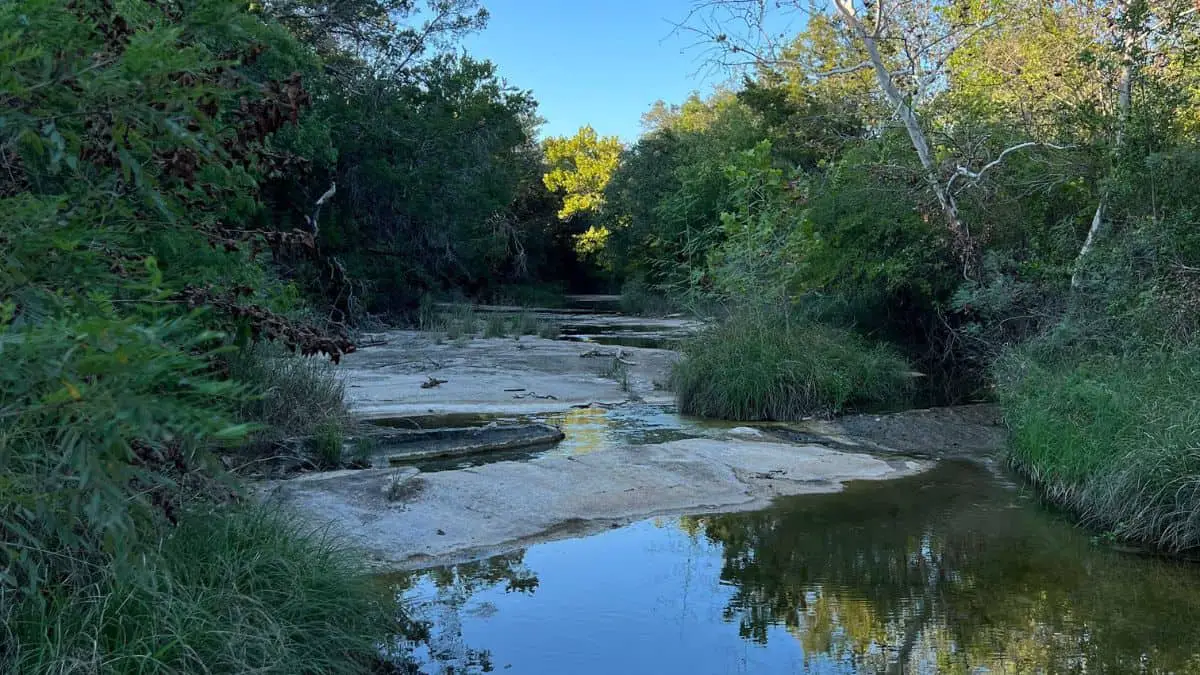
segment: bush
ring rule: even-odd
[[[377,600],[387,595],[376,593],[353,553],[324,534],[303,527],[273,511],[257,508],[188,513],[141,569],[119,574],[109,567],[79,567],[77,583],[55,587],[43,603],[5,604],[1,615],[7,627],[8,650],[0,651],[0,670],[30,674],[72,672],[101,673],[257,672],[264,673],[362,673],[377,656],[376,639],[387,633],[387,613]]]
[[[1121,540],[1152,546],[1171,553],[1200,547],[1200,411],[1195,404],[1195,383],[1200,380],[1200,348],[1191,346],[1117,354],[1093,354],[1083,359],[1053,360],[1028,349],[1012,353],[999,364],[1000,397],[1011,429],[1011,463],[1042,488],[1049,499],[1072,510],[1087,524]]]
[[[683,346],[683,359],[676,367],[672,380],[681,412],[708,417],[739,420],[794,420],[813,415],[827,415],[853,408],[880,408],[902,404],[910,391],[913,374],[909,365],[890,348],[871,344],[854,333],[799,319],[781,311],[736,314]]]

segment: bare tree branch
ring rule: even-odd
[[[1057,150],[1073,149],[1073,145],[1059,145],[1051,143],[1032,141],[1027,141],[1005,149],[994,159],[983,166],[978,172],[974,172],[961,165],[957,166],[956,171],[945,185],[948,192],[952,188],[955,180],[960,177],[964,177],[970,179],[972,183],[978,183],[986,172],[1001,164],[1006,156],[1013,152],[1032,147],[1045,147]]]

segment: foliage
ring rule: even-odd
[[[1012,462],[1040,486],[1051,500],[1071,508],[1086,523],[1121,540],[1147,544],[1171,553],[1200,547],[1200,470],[1195,451],[1200,438],[1200,420],[1196,412],[1193,382],[1200,373],[1200,353],[1190,346],[1107,356],[1095,355],[1048,362],[1022,350],[1011,355],[1001,364],[1002,399],[1012,434]]]
[[[8,650],[0,650],[0,665],[6,672],[37,673],[87,672],[101,673],[259,672],[268,673],[360,673],[369,669],[377,656],[376,636],[385,633],[390,619],[355,554],[324,533],[298,525],[276,512],[260,508],[186,512],[146,568],[130,575],[107,567],[82,564],[72,571],[75,581],[48,589],[42,603],[3,604]]]
[[[0,651],[21,672],[133,672],[279,666],[321,642],[370,641],[345,580],[325,578],[347,602],[318,607],[319,599],[300,592],[289,606],[298,576],[283,573],[257,587],[254,562],[294,564],[313,553],[311,575],[335,572],[321,560],[322,546],[282,526],[270,538],[253,528],[275,524],[222,509],[238,492],[211,452],[246,439],[280,411],[271,404],[255,409],[254,388],[229,378],[228,364],[256,340],[275,340],[306,355],[322,352],[335,359],[354,348],[344,334],[302,322],[296,287],[277,278],[272,260],[321,258],[312,232],[268,221],[258,186],[293,170],[299,159],[273,144],[278,131],[295,124],[312,100],[300,73],[317,63],[285,30],[242,3],[219,0],[35,2],[0,4],[0,67],[4,105],[0,120],[0,348],[6,365],[0,377],[0,599],[8,627]],[[178,528],[188,511],[208,505],[215,509],[200,531]],[[210,557],[225,536],[231,558]],[[183,561],[173,546],[186,540],[191,548]],[[341,402],[336,387],[325,390],[326,403]],[[227,572],[240,581],[203,576]],[[244,642],[226,638],[232,626]]]
[[[853,333],[804,320],[783,311],[748,311],[734,315],[683,346],[683,358],[673,374],[672,383],[682,413],[736,420],[797,420],[808,416],[838,413],[849,409],[880,408],[902,404],[911,387],[911,368],[891,348],[871,344]]]
[[[584,126],[571,138],[548,138],[543,145],[549,171],[542,177],[547,189],[564,193],[563,207],[558,214],[561,219],[565,220],[576,214],[595,213],[602,206],[604,190],[616,168],[621,149],[620,141],[615,137],[599,137],[591,126]]]
[[[250,395],[240,402],[233,415],[235,420],[262,425],[247,441],[251,446],[272,446],[290,438],[314,436],[320,428],[337,430],[345,428],[350,422],[344,403],[345,384],[335,377],[329,364],[314,357],[298,358],[268,344],[259,343],[223,357],[230,379],[247,384]]]

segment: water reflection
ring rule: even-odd
[[[556,444],[529,449],[491,452],[460,457],[419,460],[410,463],[425,472],[465,468],[491,462],[529,459],[544,456],[562,457],[587,454],[596,451],[692,438],[719,435],[737,425],[732,423],[683,417],[674,412],[674,406],[642,403],[630,403],[612,407],[573,408],[566,411],[528,415],[502,414],[455,414],[375,420],[374,424],[403,428],[433,429],[447,427],[476,427],[491,424],[508,424],[538,422],[558,426],[566,437]]]
[[[463,643],[488,652],[489,666],[515,673],[641,673],[812,672],[849,673],[1200,672],[1200,572],[1195,567],[1119,554],[1094,545],[1086,536],[1038,507],[1027,496],[977,465],[944,463],[928,474],[899,481],[857,484],[841,494],[789,499],[766,511],[641,523],[593,537],[534,546],[517,564],[484,562],[482,574],[468,567],[437,570],[410,578],[400,593],[416,615],[431,615],[435,624],[452,627]],[[427,672],[441,672],[446,662],[427,649],[421,663]],[[457,588],[453,602],[444,600],[442,587]],[[519,570],[512,578],[497,570]]]

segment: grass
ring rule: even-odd
[[[81,561],[73,573],[73,584],[50,587],[40,603],[26,602],[4,608],[5,640],[0,642],[0,671],[27,673],[363,673],[377,660],[377,641],[389,632],[389,615],[355,553],[324,533],[307,528],[261,506],[188,513],[137,573],[119,573]]]
[[[627,392],[631,391],[629,376],[629,369],[627,365],[619,359],[614,357],[610,361],[600,372],[600,376],[606,378],[614,380],[618,383],[623,391]]]
[[[337,450],[340,455],[340,440],[349,424],[349,415],[344,404],[345,385],[334,376],[332,364],[320,357],[302,357],[272,345],[260,344],[241,350],[227,361],[230,378],[251,386],[254,396],[241,404],[235,414],[239,420],[261,425],[262,429],[250,437],[248,444],[251,449],[273,446],[286,437],[311,437],[318,462],[331,458],[334,447],[331,439],[337,437]]]
[[[1083,523],[1114,539],[1175,553],[1200,547],[1200,407],[1196,403],[1196,383],[1200,381],[1200,347],[1181,347],[1164,350],[1105,355],[1054,361],[1019,351],[1005,357],[998,368],[1000,397],[1011,432],[1011,464],[1038,485],[1048,499],[1075,512]]]
[[[672,383],[681,412],[698,416],[736,420],[797,420],[808,416],[838,414],[850,409],[878,409],[900,405],[908,398],[912,382],[911,367],[891,348],[873,344],[851,332],[795,318],[782,310],[735,314],[682,346],[683,357],[673,373]]]
[[[507,336],[509,333],[509,320],[507,316],[499,313],[490,314],[485,322],[484,335],[485,338],[498,338]]]
[[[466,304],[461,304],[453,307],[442,319],[447,339],[456,342],[462,339],[471,339],[478,331],[478,319],[477,314],[473,306]]]
[[[623,314],[638,316],[663,316],[679,311],[679,306],[666,295],[655,291],[647,284],[639,280],[631,280],[622,287],[619,302],[619,307]]]
[[[530,312],[524,311],[514,318],[514,332],[518,335],[540,335],[542,323]]]
[[[331,421],[327,421],[318,426],[309,442],[313,454],[319,467],[327,469],[335,469],[342,466],[344,458],[344,441],[342,425]]]
[[[561,329],[558,324],[552,322],[540,320],[532,313],[528,311],[523,311],[518,314],[490,313],[484,322],[483,337],[488,338],[519,337],[525,335],[535,335],[548,339],[555,339],[560,333]],[[457,320],[449,319],[447,325],[457,325]],[[452,339],[456,339],[464,334],[448,335]]]

